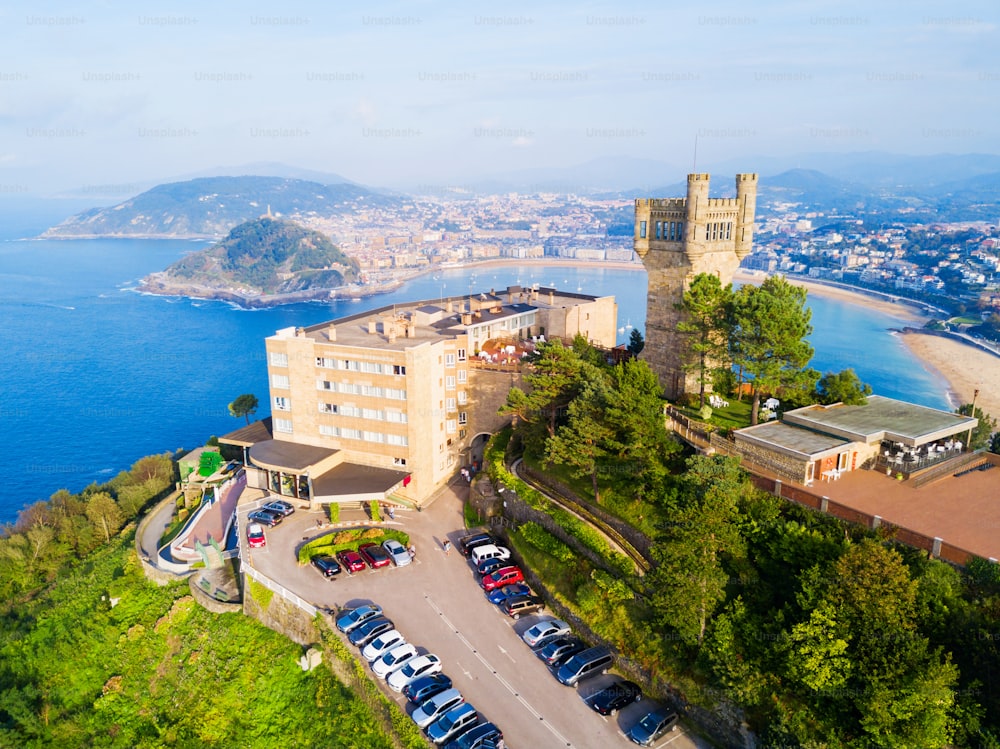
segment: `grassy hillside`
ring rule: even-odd
[[[131,533],[126,533],[61,573],[57,582],[26,602],[5,606],[0,617],[0,747],[243,747],[390,747],[389,739],[372,726],[378,725],[367,708],[323,666],[305,674],[298,666],[300,647],[242,614],[212,615],[194,602],[185,583],[161,588],[145,580],[133,550]]]
[[[326,185],[305,180],[257,176],[203,178],[160,185],[114,206],[90,209],[67,219],[44,233],[45,237],[147,237],[221,236],[239,224],[262,215],[270,208],[274,213],[286,216],[307,215],[333,216],[362,208],[383,205],[398,200],[351,184]]]

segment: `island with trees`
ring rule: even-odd
[[[223,240],[206,249],[186,255],[163,271],[151,274],[142,280],[142,291],[157,294],[226,300],[253,307],[316,299],[329,298],[332,292],[356,281],[359,275],[358,262],[347,256],[324,235],[291,222],[266,216],[237,225]]]

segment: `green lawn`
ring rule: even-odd
[[[748,397],[742,401],[738,401],[732,396],[728,401],[729,405],[723,408],[712,408],[712,414],[707,423],[717,427],[721,430],[727,430],[731,428],[742,428],[750,425],[752,402]],[[690,418],[698,421],[702,421],[697,408],[678,407],[679,411]]]

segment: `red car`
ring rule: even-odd
[[[500,569],[482,578],[481,585],[486,592],[490,591],[496,588],[524,581],[523,573],[517,566],[508,566]]]
[[[266,537],[262,525],[255,523],[251,523],[247,528],[247,534],[248,546],[251,548],[255,548],[264,547],[266,544]]]
[[[360,571],[365,569],[366,565],[364,560],[358,552],[349,550],[341,550],[336,553],[336,558],[349,573]]]
[[[359,546],[359,553],[372,569],[391,565],[391,559],[386,551],[381,545],[374,543],[366,543]]]

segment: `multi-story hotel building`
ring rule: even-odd
[[[316,503],[402,499],[420,505],[462,466],[479,462],[485,439],[509,420],[497,413],[511,385],[520,382],[520,356],[534,339],[583,337],[599,347],[613,348],[618,308],[613,297],[596,297],[544,288],[531,289],[514,286],[500,292],[390,306],[304,328],[284,328],[266,339],[271,418],[223,437],[221,441],[247,448],[249,484],[272,492]]]

